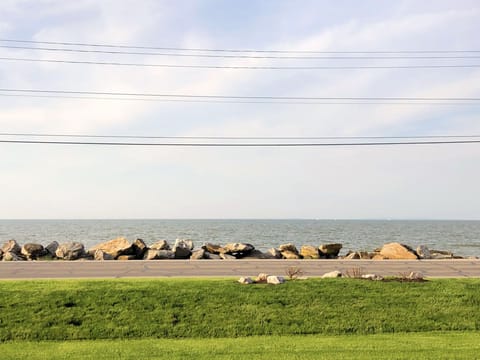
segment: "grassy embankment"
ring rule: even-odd
[[[232,280],[133,280],[8,281],[0,281],[0,352],[3,358],[22,358],[22,353],[33,359],[32,351],[40,356],[44,351],[72,358],[81,353],[88,357],[112,357],[118,350],[125,356],[148,358],[148,352],[159,352],[169,358],[185,356],[184,348],[205,359],[214,352],[229,358],[238,358],[267,356],[281,358],[284,352],[290,358],[319,358],[319,352],[326,355],[332,349],[348,357],[349,352],[357,358],[372,358],[373,353],[391,359],[418,349],[418,354],[445,355],[456,351],[454,358],[475,358],[469,355],[480,350],[480,279],[434,280],[422,283],[377,282],[348,279],[293,281],[280,286],[258,285],[241,285]],[[380,348],[391,349],[390,357]]]

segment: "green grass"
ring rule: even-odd
[[[1,359],[53,359],[167,359],[171,360],[178,359],[273,359],[277,360],[290,359],[353,359],[357,360],[366,359],[466,359],[470,360],[479,358],[480,350],[480,333],[422,333],[367,335],[351,335],[329,336],[311,335],[283,337],[273,336],[261,337],[209,339],[173,339],[115,340],[49,342],[11,342],[0,344]]]
[[[171,338],[231,338],[248,336],[318,334],[328,335],[343,334],[374,334],[406,332],[451,331],[480,331],[480,279],[452,279],[434,280],[423,283],[378,282],[349,279],[312,279],[304,281],[292,281],[280,286],[258,285],[241,285],[230,279],[215,280],[167,279],[156,280],[131,279],[127,280],[0,281],[0,341],[73,340]]]

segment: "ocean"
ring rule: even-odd
[[[344,254],[349,250],[361,250],[372,251],[386,242],[400,242],[416,248],[419,244],[426,245],[431,249],[452,251],[455,255],[468,256],[480,256],[480,221],[376,220],[204,220],[190,219],[174,220],[137,219],[133,220],[0,220],[0,244],[13,238],[21,244],[33,242],[45,245],[55,240],[60,243],[74,241],[82,242],[88,248],[96,244],[121,236],[133,240],[140,237],[148,244],[164,239],[172,243],[178,238],[193,239],[196,249],[206,242],[221,244],[232,242],[245,242],[253,244],[257,249],[264,250],[285,243],[294,243],[297,247],[308,244],[315,245],[336,242],[344,244],[340,254]]]

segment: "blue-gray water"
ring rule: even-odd
[[[177,238],[191,238],[197,247],[206,242],[224,244],[230,242],[248,242],[263,250],[291,241],[298,246],[306,244],[318,245],[322,243],[339,242],[344,245],[343,253],[349,250],[372,250],[388,242],[396,241],[413,246],[424,244],[432,249],[452,251],[456,254],[464,256],[480,256],[480,221],[418,221],[324,220],[0,220],[0,243],[15,238],[19,243],[34,242],[41,243],[45,245],[54,240],[59,242],[76,241],[84,243],[86,247],[121,236],[131,239],[142,238],[149,244],[164,238],[172,242]]]

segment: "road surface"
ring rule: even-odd
[[[384,261],[364,260],[221,260],[155,260],[145,261],[141,260],[121,261],[42,261],[0,262],[0,279],[44,279],[77,278],[110,278],[161,277],[228,277],[255,276],[261,273],[284,276],[287,268],[291,266],[295,266],[301,269],[307,277],[315,277],[334,270],[345,272],[358,267],[362,273],[373,273],[384,276],[396,276],[414,271],[420,272],[427,277],[480,277],[480,260],[463,260],[388,260]]]

